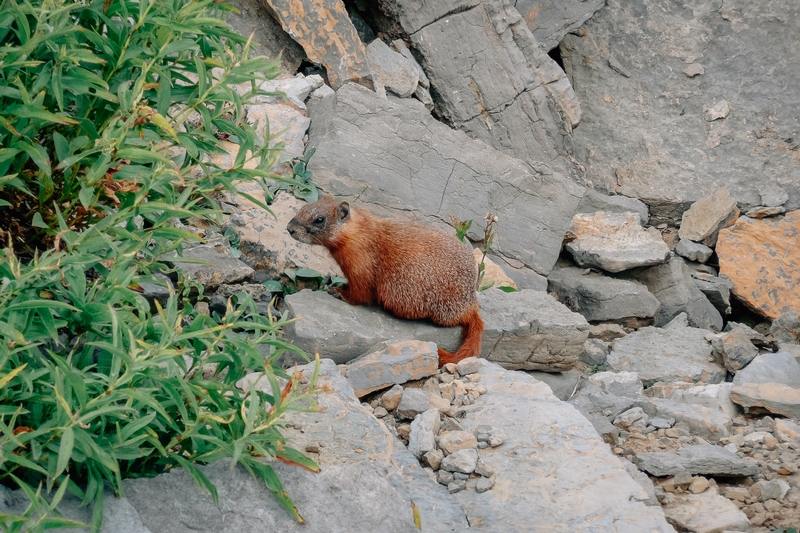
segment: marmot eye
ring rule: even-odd
[[[325,218],[320,216],[321,217],[317,217],[314,221],[313,220],[314,224],[321,224],[325,222]]]

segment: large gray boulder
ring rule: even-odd
[[[474,431],[481,426],[491,426],[493,434],[504,435],[504,443],[499,447],[480,450],[480,460],[495,473],[493,489],[482,494],[468,490],[453,495],[465,511],[471,527],[482,532],[507,533],[513,531],[555,531],[561,529],[572,532],[608,531],[673,533],[672,527],[667,524],[660,508],[645,505],[648,495],[629,475],[586,418],[571,406],[556,399],[546,385],[523,373],[505,371],[492,363],[480,360],[480,382],[488,390],[471,405],[463,408],[467,415],[458,421],[465,431]]]
[[[433,2],[420,2],[416,0],[391,0],[379,3],[380,8],[392,16],[407,35],[431,83],[435,98],[437,112],[447,123],[500,150],[537,166],[550,167],[558,173],[578,175],[574,165],[565,155],[571,151],[571,131],[580,119],[580,105],[563,71],[541,48],[520,14],[508,0]]]
[[[754,2],[747,0],[707,0],[678,4],[670,0],[611,0],[583,26],[580,35],[567,34],[560,48],[565,67],[581,103],[582,123],[573,133],[577,160],[587,168],[588,178],[601,190],[638,198],[650,205],[652,220],[677,223],[691,203],[725,184],[742,208],[762,204],[761,191],[778,184],[788,193],[787,211],[800,207],[800,172],[796,160],[800,112],[800,71],[795,66],[799,52],[797,0]]]
[[[720,446],[710,445],[694,445],[683,447],[675,451],[638,453],[634,459],[634,463],[641,469],[655,476],[673,476],[682,472],[705,475],[729,477],[751,476],[757,473],[758,465],[754,462],[746,459],[740,458],[734,453]]]
[[[524,19],[543,50],[550,50],[556,47],[566,34],[576,30],[598,10],[604,6],[604,0],[562,0],[558,1],[524,0],[517,0],[514,5]]]
[[[629,317],[652,318],[658,311],[661,305],[642,283],[616,279],[598,274],[585,274],[585,269],[569,267],[555,270],[548,277],[548,290],[557,295],[559,301],[573,311],[581,314],[589,321],[617,320]]]
[[[588,324],[582,316],[570,311],[547,293],[531,290],[507,293],[494,288],[480,293],[478,297],[485,326],[482,345],[482,357],[497,362],[508,369],[542,370],[556,372],[570,370],[577,361],[588,335]],[[460,345],[461,328],[441,328],[426,322],[399,319],[375,307],[350,305],[323,292],[304,290],[284,298],[288,316],[301,319],[287,324],[284,329],[289,340],[310,354],[318,350],[322,357],[332,358],[339,363],[344,363],[363,354],[383,348],[386,343],[412,340],[431,341],[452,351]]]
[[[412,99],[382,99],[369,90],[354,84],[347,84],[332,97],[320,99],[310,98],[308,105],[312,120],[309,145],[317,150],[308,167],[314,172],[314,181],[331,193],[351,197],[360,196],[356,205],[396,216],[414,218],[446,229],[451,215],[463,220],[482,221],[489,211],[499,217],[499,232],[493,244],[493,258],[499,258],[515,268],[547,275],[557,260],[563,237],[584,190],[560,174],[544,168],[538,170],[518,159],[506,155],[435,120],[420,102]],[[469,235],[477,240],[484,235],[476,222]]]

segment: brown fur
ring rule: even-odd
[[[451,353],[439,348],[440,364],[459,361],[467,357],[480,355],[483,326],[476,297],[477,269],[471,253],[456,237],[444,231],[408,221],[380,218],[365,210],[350,207],[347,202],[339,202],[331,194],[318,201],[305,205],[289,223],[287,229],[293,238],[301,242],[326,246],[348,280],[348,285],[339,289],[341,297],[350,304],[379,305],[399,317],[415,320],[426,319],[440,326],[463,326],[463,343],[457,352]]]

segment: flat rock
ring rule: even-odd
[[[429,409],[418,416],[411,422],[410,429],[408,447],[408,451],[419,459],[429,452],[436,450],[436,436],[440,427],[440,412],[436,409]]]
[[[800,312],[800,248],[797,244],[800,231],[800,210],[789,212],[782,220],[755,220],[742,216],[731,228],[721,231],[716,249],[719,259],[720,273],[726,275],[734,284],[733,293],[756,312],[771,319],[776,319],[783,313],[790,311]]]
[[[658,381],[682,381],[716,383],[723,381],[725,377],[725,369],[720,365],[710,360],[712,351],[710,343],[705,340],[708,331],[695,328],[674,329],[668,330],[652,327],[645,327],[615,342],[614,346],[607,359],[607,363],[614,371],[628,371],[637,372],[645,386],[649,386]]]
[[[723,322],[720,313],[702,292],[696,287],[688,267],[680,257],[672,255],[666,263],[634,273],[633,278],[647,286],[648,290],[661,302],[661,307],[655,318],[655,326],[663,326],[681,313],[686,312],[689,326],[717,331],[722,330]]]
[[[494,472],[495,486],[487,492],[463,491],[453,495],[467,513],[470,526],[478,531],[505,533],[512,531],[554,531],[587,532],[592,531],[673,532],[664,520],[661,509],[644,505],[648,495],[628,474],[609,448],[599,437],[590,422],[571,406],[556,399],[547,386],[523,373],[507,372],[497,365],[481,360],[480,382],[488,390],[471,405],[463,407],[467,415],[459,422],[465,431],[473,431],[481,425],[490,425],[494,431],[505,436],[505,441],[499,447],[480,450],[480,460]]]
[[[499,217],[499,233],[493,244],[493,259],[499,259],[516,269],[547,276],[557,259],[573,212],[583,193],[583,189],[566,178],[563,174],[532,166],[519,159],[513,158],[437,121],[421,103],[413,99],[382,100],[374,93],[353,83],[340,88],[333,101],[325,100],[308,104],[312,122],[309,134],[309,147],[316,147],[316,152],[309,165],[314,174],[314,181],[327,191],[342,196],[359,197],[359,206],[369,208],[377,213],[410,218],[451,231],[450,214],[462,220],[481,220],[490,212]],[[484,236],[478,224],[474,224],[468,235],[476,241]]]
[[[633,212],[639,214],[639,220],[641,224],[646,224],[649,219],[649,213],[647,205],[640,200],[624,196],[614,195],[607,195],[591,189],[587,189],[576,210],[576,214],[592,214],[598,212],[621,213]],[[519,8],[520,1],[516,6]]]
[[[691,494],[679,495],[672,504],[668,505],[664,509],[668,521],[681,531],[690,531],[696,533],[717,533],[729,531],[750,531],[750,522],[745,514],[730,500],[714,491],[707,491],[701,494]]]
[[[772,183],[773,184],[767,184],[759,191],[761,198],[761,204],[766,207],[776,207],[781,206],[789,200],[789,196],[785,189],[776,184]]]
[[[326,293],[306,289],[285,297],[284,304],[290,317],[302,318],[285,326],[284,333],[290,341],[311,355],[318,351],[320,355],[332,359],[339,364],[347,362],[361,355],[382,349],[385,343],[403,342],[411,339],[430,342],[450,347],[457,347],[460,341],[460,328],[439,328],[426,322],[403,320],[395,317],[376,307],[362,306],[353,306]],[[301,360],[296,358],[287,361]]]
[[[578,384],[584,375],[577,369],[573,369],[565,372],[552,372],[530,371],[528,373],[537,380],[545,383],[549,386],[555,396],[563,401],[568,400],[574,393]]]
[[[720,446],[710,445],[691,445],[682,447],[676,451],[660,452],[648,452],[636,454],[634,462],[638,467],[654,476],[673,476],[682,472],[688,472],[694,475],[705,475],[729,477],[737,477],[750,476],[756,474],[759,466],[755,462],[741,458]]]
[[[728,382],[708,385],[696,385],[683,388],[679,388],[672,393],[669,397],[672,401],[701,405],[724,413],[727,417],[732,418],[738,415],[739,411],[736,406],[731,400],[731,389],[733,384]]]
[[[739,212],[736,201],[726,187],[721,187],[709,195],[695,202],[683,215],[679,232],[680,238],[701,243],[713,247],[717,241],[719,231],[732,225],[738,216]]]
[[[731,391],[731,398],[734,402],[748,410],[756,408],[791,418],[800,418],[800,389],[779,383],[748,383],[734,386]]]
[[[482,357],[495,362],[508,369],[523,370],[567,371],[571,369],[577,361],[588,335],[589,325],[582,316],[571,311],[547,293],[531,290],[507,293],[494,288],[479,293],[478,298],[485,327],[482,348]]]
[[[329,82],[335,89],[350,81],[364,83],[371,86],[371,76],[365,48],[356,31],[341,0],[265,0],[285,31],[302,47],[310,61],[325,66]]]
[[[745,332],[741,330],[734,330],[729,332],[723,333],[712,339],[712,347],[716,358],[729,372],[734,373],[746,366],[758,355],[759,351],[751,341],[749,335]]]
[[[578,265],[599,268],[609,272],[618,272],[636,267],[656,265],[664,262],[669,255],[669,248],[656,228],[643,229],[639,221],[639,215],[635,213],[616,213],[598,212],[593,214],[576,214],[572,221],[571,232],[575,235],[575,239],[565,245],[566,250],[570,252]]]
[[[399,418],[412,419],[430,409],[430,403],[427,392],[421,389],[411,388],[405,388],[402,395],[401,400],[397,408],[396,414]]]
[[[569,267],[555,270],[548,277],[548,291],[557,295],[559,301],[573,311],[581,314],[589,321],[602,321],[623,319],[628,317],[651,318],[656,315],[661,305],[654,295],[642,284],[634,281],[620,280],[594,273],[585,275],[585,269]]]
[[[659,418],[672,419],[686,425],[692,434],[712,441],[716,441],[731,434],[732,420],[730,416],[716,407],[708,407],[701,404],[687,403],[658,398],[647,398],[637,400],[633,403],[641,408],[652,418]]]
[[[403,384],[409,381],[422,379],[436,374],[438,367],[438,354],[436,345],[432,342],[416,341],[408,341],[389,345],[383,349],[363,356],[349,362],[345,369],[345,375],[358,397],[362,397],[371,392],[389,387],[395,384]]]
[[[642,199],[651,209],[651,225],[666,222],[676,224],[690,204],[725,185],[743,209],[762,204],[761,191],[769,184],[779,185],[788,193],[787,210],[800,208],[800,181],[797,173],[796,134],[800,113],[800,92],[791,89],[800,85],[800,74],[794,66],[800,54],[800,43],[789,36],[796,35],[796,0],[775,0],[770,3],[726,0],[721,8],[718,0],[700,0],[677,10],[668,0],[643,3],[629,0],[611,0],[576,32],[566,35],[558,48],[581,105],[582,124],[572,132],[576,158],[587,170],[587,176],[598,190]],[[729,103],[730,115],[708,123],[702,113],[724,98]],[[630,77],[621,76],[608,61],[612,55],[625,67]],[[702,66],[705,74],[688,77],[683,71],[693,64]],[[756,69],[753,65],[771,65],[769,70]],[[775,13],[794,13],[787,17],[775,17]],[[743,93],[739,87],[758,87]],[[781,117],[773,122],[768,117]]]
[[[791,310],[782,314],[771,323],[769,335],[779,343],[796,345],[800,344],[800,316],[799,312],[795,310]]]
[[[203,285],[208,291],[222,284],[234,283],[252,276],[254,272],[251,267],[233,256],[229,244],[225,241],[217,241],[185,248],[182,253],[181,258],[196,261],[192,263],[182,261],[178,258],[171,259],[185,276]]]
[[[738,371],[733,380],[734,385],[776,383],[800,388],[800,365],[793,355],[787,352],[760,354],[752,360],[748,366]]]

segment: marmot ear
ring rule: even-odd
[[[350,213],[350,207],[348,202],[344,201],[338,205],[337,210],[337,217],[340,221],[344,221],[349,217]]]

